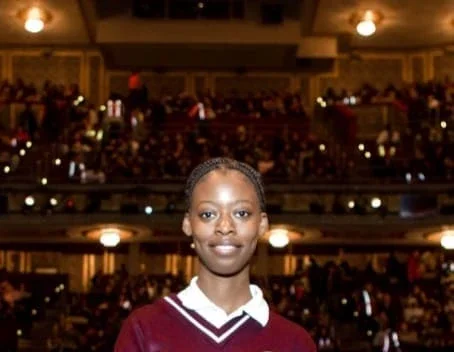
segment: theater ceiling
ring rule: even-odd
[[[428,46],[454,44],[454,0],[435,0],[431,1],[417,0],[319,0],[312,31],[316,35],[334,35],[340,37],[352,47],[363,48],[398,49],[403,48],[413,49]],[[382,12],[383,18],[377,27],[376,33],[372,36],[365,38],[355,34],[353,26],[348,22],[355,11],[372,9]]]
[[[450,0],[313,0],[302,0],[298,11],[287,12],[283,26],[261,26],[257,31],[258,15],[240,22],[241,33],[229,31],[223,32],[219,29],[215,36],[205,30],[211,37],[199,36],[196,23],[192,29],[193,21],[185,22],[188,31],[176,31],[161,21],[134,19],[130,14],[132,1],[88,0],[42,0],[37,2],[30,0],[1,0],[0,5],[0,45],[70,46],[78,45],[87,46],[104,46],[113,51],[116,46],[130,44],[140,47],[159,44],[170,44],[176,47],[184,43],[222,45],[226,43],[249,46],[274,44],[279,51],[280,46],[297,45],[302,38],[313,37],[334,38],[342,51],[360,48],[387,49],[413,49],[435,46],[445,46],[454,44],[454,2]],[[34,4],[42,4],[52,14],[52,19],[43,32],[36,34],[27,33],[17,15],[20,10]],[[355,33],[355,29],[349,21],[354,12],[370,8],[379,11],[383,16],[374,35],[369,37],[362,37]],[[258,2],[258,0],[249,0],[248,4]],[[221,39],[215,44],[217,35]]]

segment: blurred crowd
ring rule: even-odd
[[[211,92],[210,90],[200,91],[193,95],[183,92],[176,95],[170,94],[164,88],[159,97],[149,95],[147,86],[142,81],[140,72],[133,72],[128,80],[129,96],[121,96],[113,91],[111,98],[126,101],[131,110],[139,109],[145,111],[150,108],[159,119],[164,119],[166,115],[171,118],[173,114],[183,113],[193,117],[198,116],[204,119],[231,118],[246,116],[253,119],[283,117],[303,119],[307,118],[307,107],[301,94],[274,90],[264,90],[244,93],[233,88],[229,93]]]
[[[355,91],[350,91],[343,89],[339,92],[332,88],[328,88],[322,98],[329,104],[338,103],[347,105],[366,104],[389,103],[398,103],[401,109],[408,112],[408,118],[409,126],[417,128],[422,123],[433,123],[438,119],[443,120],[452,116],[454,108],[454,84],[449,77],[445,77],[444,82],[436,81],[420,82],[406,85],[399,89],[391,83],[384,89],[379,89],[370,82],[364,84]]]
[[[111,96],[109,102],[99,108],[86,101],[77,85],[63,86],[47,82],[40,89],[19,79],[13,84],[4,81],[0,87],[0,171],[2,182],[36,181],[44,177],[51,182],[102,183],[127,182],[132,183],[185,178],[196,164],[214,156],[232,157],[255,166],[265,178],[301,182],[348,182],[354,180],[366,180],[374,182],[401,182],[452,181],[454,168],[453,151],[453,101],[454,85],[447,79],[442,83],[429,82],[398,89],[391,85],[382,92],[367,83],[356,92],[328,90],[322,98],[327,112],[330,106],[385,103],[394,104],[406,117],[406,126],[387,124],[372,140],[355,140],[350,144],[337,144],[330,138],[313,133],[308,123],[307,110],[300,95],[286,92],[253,92],[242,96],[236,92],[226,95],[204,92],[193,97],[183,93],[175,96],[167,94],[149,100],[146,87],[132,80],[128,97]],[[320,351],[338,351],[343,344],[364,342],[367,348],[379,351],[432,351],[453,346],[454,296],[453,264],[433,253],[415,253],[403,260],[391,253],[383,266],[370,262],[365,269],[357,269],[340,255],[338,260],[322,263],[315,257],[300,261],[294,276],[254,278],[265,291],[271,308],[309,329]],[[122,321],[134,309],[183,288],[188,280],[180,276],[153,276],[145,273],[133,278],[123,267],[113,275],[95,274],[88,295],[74,295],[67,311],[55,325],[47,346],[53,351],[111,351]],[[29,295],[22,285],[13,285],[3,273],[0,279],[0,322],[7,333],[0,336],[16,337],[18,326],[26,335],[31,309]],[[21,107],[14,128],[9,125],[10,109],[13,104]]]
[[[341,252],[337,260],[318,263],[316,256],[299,260],[294,276],[253,277],[254,282],[264,289],[264,294],[271,308],[291,320],[303,326],[310,332],[320,351],[340,351],[346,347],[364,351],[447,351],[454,346],[454,263],[447,264],[439,254],[431,252],[415,252],[404,259],[392,253],[379,265],[372,260],[361,270],[349,264]],[[133,310],[185,287],[187,280],[181,275],[148,275],[144,272],[138,276],[132,277],[123,266],[113,275],[103,275],[100,270],[93,278],[90,293],[81,295],[74,295],[67,313],[55,324],[53,336],[49,341],[49,346],[55,351],[111,351],[122,322]]]
[[[7,352],[16,352],[18,345],[18,339],[21,337],[28,337],[32,328],[34,318],[38,313],[32,294],[26,290],[24,282],[16,282],[12,279],[10,274],[1,268],[0,273],[0,350]]]
[[[356,140],[349,145],[336,143],[334,138],[317,135],[310,128],[300,96],[283,93],[252,93],[243,97],[233,94],[227,98],[206,92],[196,98],[183,94],[173,97],[165,94],[161,99],[145,99],[144,87],[131,90],[130,96],[121,101],[115,96],[99,109],[88,103],[75,86],[65,88],[48,82],[40,94],[17,94],[22,83],[3,89],[15,99],[39,99],[45,108],[37,109],[28,102],[18,116],[17,129],[11,134],[5,127],[1,133],[0,166],[8,171],[3,174],[13,180],[46,178],[55,182],[144,182],[184,178],[195,164],[214,156],[228,156],[250,163],[268,179],[285,179],[294,182],[344,182],[363,180],[371,182],[403,182],[448,181],[452,179],[454,164],[451,151],[453,142],[452,86],[429,83],[413,86],[407,90],[397,90],[390,86],[383,94],[366,84],[358,93],[357,103],[377,102],[385,96],[400,104],[400,108],[408,112],[408,123],[405,127],[387,124],[374,140]],[[332,104],[344,104],[345,96],[328,90],[323,99]]]

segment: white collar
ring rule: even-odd
[[[245,304],[232,313],[227,315],[223,310],[212,302],[202,291],[197,284],[198,277],[196,276],[191,281],[189,285],[183,290],[179,292],[177,296],[185,307],[195,311],[205,319],[214,325],[219,327],[235,317],[239,316],[244,312],[258,322],[260,325],[265,326],[269,319],[269,307],[263,296],[262,290],[257,285],[250,285],[250,290],[252,298]],[[221,314],[225,316],[222,317],[218,316]]]

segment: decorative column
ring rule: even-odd
[[[138,275],[140,272],[140,243],[133,242],[135,243],[129,243],[128,254],[127,265],[128,273],[131,275]]]

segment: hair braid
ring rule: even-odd
[[[259,202],[261,210],[265,212],[266,206],[265,194],[263,182],[260,173],[248,164],[229,158],[213,158],[202,163],[195,167],[189,176],[186,183],[185,190],[186,209],[189,209],[191,202],[193,191],[195,187],[205,175],[215,170],[234,170],[243,174],[251,182],[255,189]]]

